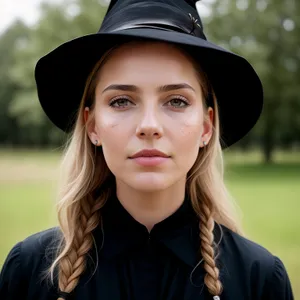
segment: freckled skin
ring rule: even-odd
[[[93,129],[90,133],[91,139],[100,141],[107,164],[116,178],[117,185],[127,186],[133,189],[143,191],[157,191],[169,188],[176,184],[185,185],[186,174],[194,164],[201,146],[204,139],[208,142],[211,135],[211,123],[204,122],[203,99],[200,85],[193,66],[189,59],[177,49],[167,44],[146,44],[126,45],[115,50],[101,69],[96,89],[95,117]],[[171,156],[165,163],[157,166],[147,167],[138,165],[128,157],[145,148],[155,148]],[[157,92],[158,86],[185,83],[195,89],[179,89],[166,92]],[[136,85],[140,91],[129,91],[111,90],[103,92],[111,84]],[[117,97],[126,106],[121,108],[108,105]],[[189,105],[182,108],[175,107],[179,103],[184,104],[182,100],[187,101]],[[175,105],[171,100],[175,98]]]

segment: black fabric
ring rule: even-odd
[[[159,1],[155,0],[149,1],[128,0],[126,1],[118,1],[111,10],[110,14],[105,18],[99,30],[99,33],[108,33],[122,30],[130,28],[150,28],[161,29],[180,32],[193,35],[205,40],[207,40],[203,32],[202,23],[199,23],[199,19],[195,13],[195,9],[191,8],[186,2],[182,1],[175,2],[170,0]],[[156,13],[149,14],[151,10]],[[112,23],[112,17],[114,20]]]
[[[190,54],[206,73],[209,81],[217,97],[220,118],[221,136],[220,141],[223,149],[237,142],[249,132],[256,123],[261,113],[263,105],[263,91],[262,84],[257,74],[251,65],[246,59],[208,41],[205,36],[202,22],[195,6],[195,1],[175,0],[119,0],[112,2],[98,32],[71,40],[61,45],[40,59],[35,67],[35,76],[40,104],[48,117],[56,126],[67,132],[72,131],[77,117],[79,105],[83,95],[86,81],[96,63],[106,51],[114,47],[133,41],[157,41],[175,44]],[[209,104],[212,102],[210,97]]]
[[[70,298],[70,293],[59,291],[58,293],[59,297],[61,297],[63,299],[68,300],[66,299]]]
[[[89,299],[110,300],[194,300],[213,299],[207,290],[203,283],[205,273],[201,264],[192,272],[197,263],[202,258],[199,254],[199,227],[197,218],[192,209],[188,200],[172,215],[156,225],[150,233],[127,212],[116,198],[110,198],[103,209],[103,229],[100,225],[94,232],[97,252],[95,247],[88,256],[87,270],[81,277],[78,285],[72,293],[63,297],[67,300],[85,300]],[[247,300],[294,300],[289,279],[284,266],[280,259],[274,256],[262,247],[234,233],[225,227],[216,225],[214,230],[216,243],[220,242],[219,251],[218,265],[220,270],[220,278],[224,286],[224,290],[220,298],[224,300],[242,299]],[[58,228],[52,228],[31,236],[15,245],[8,255],[0,275],[0,300],[56,300],[59,295],[56,281],[54,288],[43,278],[44,272],[52,262],[56,241],[60,234]],[[221,242],[221,234],[220,227],[223,233]]]

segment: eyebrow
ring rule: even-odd
[[[137,86],[133,85],[121,84],[113,84],[111,85],[110,85],[103,90],[102,94],[107,91],[112,90],[126,91],[135,92],[139,92],[140,90]],[[173,90],[186,89],[190,89],[194,91],[195,92],[194,88],[193,88],[189,85],[186,83],[177,83],[179,84],[174,84],[164,85],[157,88],[157,92],[161,92],[160,93],[164,92],[168,92]]]

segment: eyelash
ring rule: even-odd
[[[172,99],[167,102],[168,103],[174,100],[180,100],[182,104],[183,102],[184,104],[184,106],[175,106],[169,105],[167,106],[171,106],[176,109],[176,108],[179,109],[185,108],[191,105],[190,104],[183,96],[174,96]],[[129,102],[133,102],[130,99],[124,96],[120,96],[115,98],[110,101],[109,106],[112,107],[119,109],[125,108],[123,107],[125,106],[113,106],[120,100],[127,100]]]

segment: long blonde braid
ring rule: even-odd
[[[202,264],[204,269],[206,272],[204,279],[204,282],[210,294],[214,296],[220,296],[222,292],[223,287],[221,282],[219,278],[219,270],[216,263],[217,256],[215,252],[216,245],[213,232],[215,227],[214,210],[212,202],[204,193],[198,190],[194,183],[190,187],[192,205],[199,218],[199,227],[200,247],[199,251],[202,257],[201,259],[192,272],[192,275],[195,270]],[[193,281],[193,277],[191,276],[191,281]],[[195,181],[199,181],[198,177]]]
[[[210,293],[215,296],[221,295],[222,291],[222,285],[219,279],[219,270],[216,265],[215,256],[215,251],[213,247],[214,241],[213,228],[214,230],[214,221],[212,211],[209,207],[210,206],[203,201],[201,203],[201,212],[200,216],[201,220],[200,225],[201,253],[204,261],[204,268],[206,272],[205,276],[204,281]]]
[[[212,92],[214,108],[213,134],[208,145],[200,149],[198,156],[194,165],[188,173],[186,185],[186,188],[190,196],[191,202],[194,209],[199,218],[199,227],[200,247],[199,251],[202,257],[198,264],[191,273],[191,281],[193,272],[202,264],[206,273],[204,278],[204,282],[210,294],[217,297],[221,295],[223,287],[219,277],[220,272],[216,262],[218,257],[217,253],[219,240],[217,246],[214,237],[214,227],[221,224],[226,226],[235,232],[242,233],[240,223],[237,217],[236,210],[237,206],[229,194],[225,185],[223,178],[223,161],[222,150],[220,142],[220,133],[217,102],[215,94]],[[199,75],[202,85],[204,98],[208,99],[209,83],[203,71]],[[205,111],[208,106],[204,103]],[[205,118],[209,118],[206,114]]]
[[[63,294],[71,293],[77,285],[80,277],[86,269],[87,255],[92,248],[94,243],[93,232],[101,222],[100,210],[108,199],[111,191],[114,186],[114,182],[112,174],[106,164],[102,150],[94,146],[89,139],[86,130],[86,125],[83,117],[83,113],[85,106],[92,105],[97,78],[96,77],[98,70],[113,49],[110,49],[97,63],[87,80],[82,102],[80,106],[75,128],[72,137],[68,146],[62,163],[61,198],[57,205],[58,217],[59,224],[62,232],[62,237],[57,250],[57,256],[50,269],[50,275],[53,285],[55,270],[58,269],[58,282],[59,292]],[[91,110],[91,117],[93,117],[93,110]],[[59,296],[58,300],[64,299]]]
[[[79,211],[78,224],[74,238],[72,247],[70,247],[68,252],[62,258],[59,263],[60,272],[59,277],[59,289],[64,292],[69,293],[77,286],[80,275],[84,272],[86,265],[86,255],[93,246],[93,237],[92,233],[94,229],[98,226],[100,220],[99,211],[102,205],[99,201],[94,203],[92,197],[87,197],[83,202],[82,200],[78,207]]]

